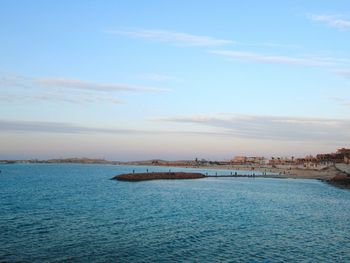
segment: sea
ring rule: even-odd
[[[123,182],[110,179],[115,175],[132,172],[159,171],[196,171],[214,175],[233,172],[185,168],[80,164],[2,164],[0,170],[0,262],[265,262],[350,262],[350,190],[338,188],[317,180],[262,178],[223,178],[217,177],[189,180],[160,180],[136,182]]]

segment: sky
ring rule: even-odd
[[[285,1],[265,0],[228,1],[182,0],[173,1],[151,0],[87,1],[26,1],[0,0],[0,159],[40,159],[74,157],[104,158],[109,160],[184,159],[204,158],[211,160],[231,159],[235,155],[260,156],[301,156],[334,151],[341,147],[350,147],[350,2],[346,0],[305,0]]]

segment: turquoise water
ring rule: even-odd
[[[114,175],[132,171],[144,171],[147,167],[134,167],[103,165],[23,165],[0,165],[0,261],[13,262],[171,262],[350,262],[350,190],[336,188],[316,180],[271,179],[255,178],[210,178],[195,180],[166,180],[131,183],[108,180]],[[170,169],[149,167],[150,171]]]

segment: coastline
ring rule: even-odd
[[[235,165],[216,166],[218,165],[204,167],[198,166],[190,166],[175,166],[178,168],[200,169],[215,170],[238,170],[263,173],[261,175],[257,175],[253,177],[264,178],[287,179],[306,179],[319,180],[339,188],[350,189],[350,175],[339,170],[333,166],[321,169],[301,169],[291,168],[286,171],[285,169],[274,167],[255,167],[251,169],[247,166],[241,165],[238,167]],[[157,173],[148,173],[128,174],[124,174],[120,176],[116,176],[112,179],[124,181],[141,181],[146,180],[169,179],[184,179],[209,178],[203,174],[197,173],[176,172],[174,173],[159,172]],[[218,174],[218,177],[236,177],[234,176],[224,176]],[[216,176],[208,176],[212,178]],[[241,178],[241,175],[237,176]]]
[[[288,167],[257,166],[247,165],[211,165],[207,166],[189,165],[182,165],[178,166],[173,167],[192,168],[198,169],[217,170],[228,170],[247,171],[254,172],[266,173],[266,175],[260,175],[257,177],[264,178],[294,179],[312,179],[327,182],[333,185],[348,188],[350,188],[350,175],[340,170],[333,166],[326,167],[326,168],[316,169],[304,168],[306,169],[297,168],[288,166]]]
[[[103,162],[53,162],[11,162],[11,164],[20,163],[35,164],[82,164],[84,165],[89,164],[110,165],[133,166],[158,167],[181,168],[199,169],[208,170],[222,170],[243,171],[265,173],[265,175],[257,175],[257,177],[264,178],[294,179],[311,179],[323,181],[338,187],[346,188],[350,188],[350,174],[346,172],[350,169],[350,165],[346,165],[346,169],[341,170],[337,167],[333,166],[325,167],[321,167],[318,169],[304,168],[289,166],[277,166],[273,167],[270,165],[243,165],[231,164],[219,165],[215,164],[207,165],[200,165],[190,164],[176,165],[141,163],[134,162],[132,163],[110,162],[109,161]],[[6,165],[10,163],[2,163]]]
[[[291,168],[287,167],[283,168],[278,167],[264,166],[239,165],[212,165],[208,166],[186,165],[176,166],[173,167],[192,168],[198,169],[219,170],[231,170],[256,172],[267,173],[266,175],[258,177],[279,178],[302,179],[308,179],[329,180],[342,172],[333,167],[329,167],[325,169],[307,169]],[[268,175],[270,174],[276,174],[274,175]]]
[[[334,166],[330,166],[325,168],[319,169],[304,169],[288,167],[273,167],[261,166],[239,165],[221,165],[219,166],[215,165],[206,167],[198,166],[182,166],[188,168],[198,168],[218,170],[220,169],[225,170],[234,170],[255,171],[268,174],[259,176],[261,178],[268,178],[291,179],[308,179],[319,180],[330,184],[337,187],[343,188],[350,189],[350,175]],[[271,175],[271,173],[275,174],[277,175]]]

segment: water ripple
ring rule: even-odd
[[[135,183],[116,182],[108,179],[119,173],[129,172],[133,169],[144,171],[146,167],[131,167],[100,165],[2,165],[0,181],[0,261],[11,262],[104,262],[112,261],[123,262],[340,262],[350,262],[350,226],[347,222],[350,217],[350,191],[332,187],[319,181],[307,180],[251,179],[247,178],[211,178],[199,180],[175,181],[154,181]],[[159,168],[149,167],[149,169],[167,170],[169,168]]]

